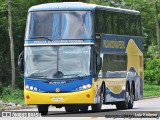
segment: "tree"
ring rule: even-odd
[[[115,7],[120,7],[124,8],[125,7],[125,3],[124,0],[88,0],[89,3],[94,3],[100,5],[110,6]]]
[[[12,31],[12,22],[11,7],[11,0],[8,0],[8,29],[10,41],[10,50],[11,62],[11,66],[12,70],[11,68],[12,74],[12,89],[15,89],[15,68],[14,53],[14,45]]]
[[[160,58],[160,22],[158,18],[158,5],[157,0],[154,1],[155,14],[156,28],[157,37],[158,51],[158,55]]]

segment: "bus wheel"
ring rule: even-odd
[[[50,106],[47,105],[40,105],[36,106],[38,107],[38,112],[42,114],[40,115],[47,115],[48,111],[48,107]]]
[[[80,111],[85,112],[89,111],[88,110],[88,105],[81,105],[80,107]]]
[[[103,96],[104,96],[102,92],[100,95],[100,103],[91,105],[91,107],[93,112],[97,112],[101,111],[101,109],[103,101]]]
[[[130,92],[126,91],[125,101],[121,101],[116,103],[116,107],[119,111],[120,110],[128,109],[129,99],[129,93]]]
[[[129,93],[129,99],[128,108],[131,109],[133,108],[134,101],[134,97],[133,84]]]

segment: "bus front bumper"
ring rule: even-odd
[[[51,104],[49,105],[56,104],[94,104],[94,98],[95,94],[94,89],[95,88],[91,87],[92,88],[87,90],[74,92],[62,93],[43,93],[31,91],[24,89],[25,104],[31,105],[32,103],[32,105],[43,104]]]

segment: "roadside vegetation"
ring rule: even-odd
[[[14,90],[10,87],[12,86],[7,86],[9,87],[5,87],[2,93],[2,96],[1,96],[3,100],[7,101],[8,102],[13,102],[19,104],[17,103],[23,104],[23,98],[24,94],[23,96],[23,90],[17,89]]]
[[[145,62],[145,67],[144,76],[145,74],[144,78],[147,82],[147,83],[155,85],[159,85],[160,88],[160,59],[156,58],[153,59],[150,59]]]
[[[8,85],[8,87],[4,87],[4,88],[1,94],[0,99],[1,102],[10,103],[10,102],[13,103],[17,104],[24,105],[24,100],[23,95],[24,97],[23,92],[23,90],[17,89],[13,90],[10,85],[9,87]],[[0,108],[3,108],[6,107],[2,104],[0,104]]]
[[[144,97],[151,97],[156,96],[160,96],[160,85],[156,85],[149,83],[151,82],[146,82],[145,80],[144,85]]]
[[[158,55],[157,52],[157,47],[155,46],[150,46],[148,50],[149,51],[145,53],[146,58],[145,59],[144,70],[145,68],[144,73],[144,97],[156,96],[160,96],[160,58],[156,55]]]

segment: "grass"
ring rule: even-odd
[[[150,83],[146,82],[144,82],[144,97],[158,96],[160,96],[160,85],[154,85]]]

